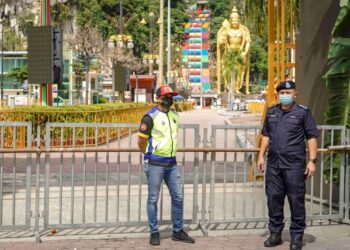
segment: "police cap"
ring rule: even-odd
[[[282,82],[276,87],[276,91],[279,92],[280,90],[287,89],[296,89],[296,85],[295,82],[291,81],[292,80],[289,80]]]

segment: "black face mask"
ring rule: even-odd
[[[161,104],[164,108],[168,109],[173,105],[173,101],[172,97],[166,97],[162,98]]]

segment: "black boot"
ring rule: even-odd
[[[301,250],[303,245],[302,241],[291,241],[290,246],[290,250]]]
[[[172,240],[177,241],[181,241],[187,243],[195,243],[195,240],[188,235],[185,231],[182,230],[178,232],[173,232],[172,236]]]
[[[281,233],[272,233],[272,231],[268,239],[264,242],[264,246],[267,247],[274,247],[278,245],[282,244],[282,240]]]
[[[150,242],[149,240],[150,245],[160,245],[160,236],[159,232],[155,232],[157,233],[151,233],[150,238]]]

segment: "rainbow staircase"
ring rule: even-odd
[[[185,26],[185,38],[186,42],[183,44],[182,51],[182,62],[183,74],[185,77],[189,88],[191,89],[192,93],[204,91],[205,92],[211,89],[210,81],[209,58],[209,29],[210,11],[206,7],[207,1],[197,1],[197,5],[193,17],[189,19]]]

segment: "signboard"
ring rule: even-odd
[[[135,88],[134,101],[137,102],[146,102],[146,89],[136,89],[138,90],[137,92]]]
[[[54,81],[53,66],[53,31],[52,27],[48,26],[42,26],[40,27],[33,27],[29,28],[28,33],[28,81],[30,84],[37,83],[49,83]]]
[[[15,96],[14,99],[14,106],[24,106],[28,105],[28,97],[26,96]]]
[[[52,84],[52,96],[53,98],[57,98],[58,96],[58,84]]]
[[[132,91],[124,91],[124,100],[127,101],[132,101],[132,99],[131,96],[132,98],[131,92]]]
[[[113,70],[113,78],[114,90],[117,91],[125,91],[126,89],[126,69],[120,65],[119,64],[115,64]]]

